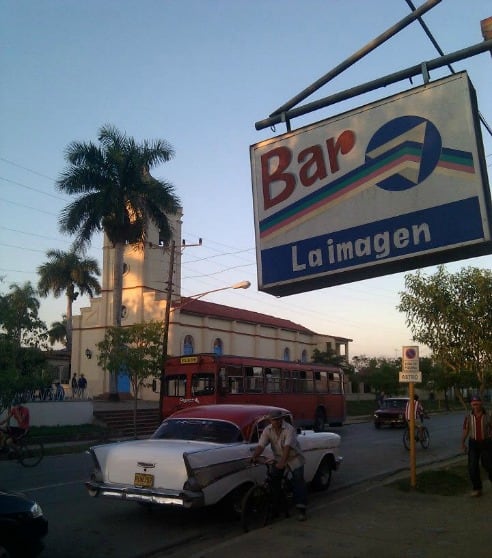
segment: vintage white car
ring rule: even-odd
[[[266,473],[264,465],[252,466],[249,460],[262,431],[269,422],[267,415],[278,407],[255,405],[224,405],[194,406],[177,412],[165,420],[150,439],[123,442],[94,446],[89,451],[94,461],[95,468],[86,486],[91,496],[111,497],[133,502],[188,508],[207,506],[224,501],[237,511],[243,495],[252,483],[263,481]],[[315,490],[324,490],[329,487],[332,471],[338,468],[342,460],[339,454],[340,436],[334,433],[302,431],[297,435],[305,455],[305,480]],[[292,423],[292,417],[287,410],[281,409],[286,415],[286,420]],[[267,447],[263,455],[272,456]]]

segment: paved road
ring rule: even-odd
[[[219,509],[184,512],[180,510],[156,510],[150,513],[136,505],[118,501],[89,498],[83,485],[91,469],[90,458],[84,454],[46,457],[39,466],[33,469],[25,469],[13,462],[0,462],[0,485],[24,491],[40,502],[50,522],[50,532],[46,540],[45,558],[83,558],[88,556],[130,558],[149,558],[155,553],[167,548],[183,548],[190,543],[208,545],[225,538],[236,536],[240,530],[239,523]],[[339,491],[367,480],[385,476],[397,470],[409,469],[409,454],[402,446],[402,429],[376,430],[370,422],[331,429],[342,436],[344,462],[341,470],[333,475],[332,487],[326,493],[313,495],[313,503],[336,498]],[[431,447],[425,451],[418,447],[417,454],[418,465],[449,458],[458,453],[462,413],[434,416],[428,425],[431,433]]]

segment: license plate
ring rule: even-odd
[[[150,488],[153,486],[154,480],[154,475],[142,473],[135,473],[134,482],[135,487],[144,488]]]

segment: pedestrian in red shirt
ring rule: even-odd
[[[468,453],[468,470],[473,489],[471,493],[471,497],[479,497],[482,493],[482,483],[480,469],[480,461],[488,474],[490,480],[492,483],[492,419],[483,408],[481,399],[478,395],[471,398],[471,413],[466,416],[464,421],[461,444],[463,452]],[[465,445],[468,437],[468,447]]]
[[[30,423],[30,418],[29,409],[20,402],[14,404],[9,411],[6,418],[0,422],[0,425],[7,423],[7,428],[0,431],[0,448],[10,444],[14,441],[26,434],[29,429]],[[10,425],[10,421],[13,417],[17,425]]]

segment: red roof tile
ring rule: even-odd
[[[286,330],[311,334],[317,333],[299,324],[297,324],[289,320],[268,315],[248,310],[231,307],[206,301],[183,297],[180,304],[176,304],[176,308],[182,306],[181,313],[185,313],[222,318],[228,320],[234,320],[243,322],[263,325]],[[330,336],[336,339],[346,339],[336,336]]]

